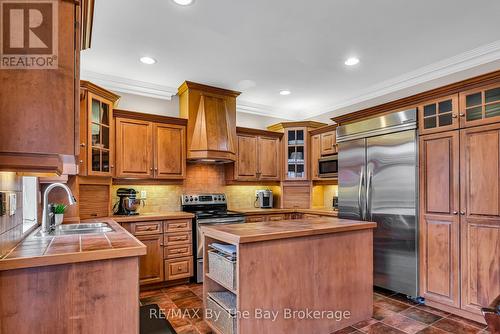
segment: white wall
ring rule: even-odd
[[[116,92],[121,97],[116,108],[126,110],[172,117],[179,117],[179,101],[178,96],[173,96],[171,100],[166,100],[153,98],[126,93]],[[237,115],[237,126],[261,129],[266,129],[267,126],[287,120],[278,118],[238,112]]]

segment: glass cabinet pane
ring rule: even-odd
[[[466,120],[469,121],[478,120],[482,118],[482,108],[480,105],[479,107],[475,107],[467,109],[466,110]]]
[[[102,151],[101,155],[102,157],[102,172],[109,172],[110,170],[109,155],[109,151]]]
[[[477,93],[469,95],[466,96],[466,107],[471,107],[479,105],[483,104],[482,103],[482,95],[480,91],[479,93]]]
[[[443,113],[452,112],[452,99],[440,102],[439,103],[439,113],[441,114]],[[440,124],[441,126],[441,123]]]
[[[99,146],[100,144],[101,131],[99,130],[101,129],[99,125],[97,124],[92,124],[91,126],[91,130],[92,146]]]
[[[485,103],[489,103],[493,102],[500,101],[500,87],[496,88],[485,91]]]
[[[98,123],[100,122],[100,101],[98,100],[92,99],[92,104],[91,109],[92,107],[91,114],[91,122]]]
[[[296,132],[293,130],[289,130],[288,133],[288,144],[291,145],[295,145],[296,137]]]
[[[101,159],[100,154],[101,156],[101,151],[97,149],[92,149],[92,160],[91,164],[92,168],[92,171],[97,171],[97,172],[101,170]]]
[[[431,116],[436,114],[436,104],[432,104],[424,106],[424,117]]]
[[[104,125],[109,125],[110,120],[109,119],[109,108],[108,104],[104,103],[102,103],[102,105],[100,123]]]
[[[500,116],[500,103],[493,103],[495,104],[490,104],[485,106],[485,117],[495,117]]]
[[[425,129],[434,128],[437,126],[436,117],[429,117],[424,119],[424,127]]]
[[[447,114],[439,115],[439,126],[444,126],[451,125],[452,123],[452,114],[450,113]]]
[[[303,145],[304,143],[304,131],[302,130],[297,130],[296,133],[296,145]]]
[[[103,148],[108,149],[109,149],[110,134],[109,133],[109,127],[103,126],[101,126],[102,130],[102,136],[101,134],[102,143],[101,143]]]

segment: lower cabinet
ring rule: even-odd
[[[141,285],[150,284],[189,278],[193,275],[192,226],[191,219],[177,219],[173,220],[125,223],[121,224],[147,247],[147,253],[140,258],[139,275]]]
[[[164,280],[163,255],[163,236],[161,235],[137,235],[136,238],[142,242],[147,248],[147,253],[139,259],[139,274],[140,284],[160,283]]]

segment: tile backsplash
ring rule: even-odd
[[[112,192],[113,204],[117,202],[116,190],[122,187],[135,189],[140,194],[141,191],[147,191],[147,196],[144,207],[140,209],[139,213],[151,213],[169,211],[180,211],[180,196],[184,193],[226,193],[229,208],[237,209],[250,208],[254,206],[255,198],[255,190],[264,189],[271,189],[275,197],[275,207],[279,207],[280,187],[276,186],[242,185],[225,185],[225,171],[223,165],[205,164],[193,164],[191,163],[187,165],[186,178],[183,184],[173,185],[139,185],[131,183],[126,185],[112,185]]]
[[[8,212],[4,216],[0,216],[0,258],[17,243],[21,240],[23,227],[23,214],[22,205],[23,201],[22,192],[22,178],[13,173],[5,172],[0,172],[0,191],[5,192],[11,192],[16,193],[17,204],[16,213],[11,217]]]

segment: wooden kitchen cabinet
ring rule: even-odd
[[[32,69],[18,68],[0,69],[0,111],[1,115],[0,130],[0,170],[22,171],[52,173],[62,173],[62,162],[58,162],[60,154],[72,157],[78,155],[78,130],[79,108],[78,104],[79,70],[79,57],[80,53],[79,36],[81,20],[80,15],[80,3],[73,1],[57,1],[57,15],[58,33],[55,53],[58,65],[56,68],[44,69]]]
[[[261,180],[274,181],[279,181],[281,176],[280,151],[280,140],[282,133],[246,128],[237,127],[237,159],[234,165],[228,165],[226,171],[226,178],[230,180],[243,181],[257,181]]]
[[[311,135],[311,176],[312,180],[320,180],[319,173],[319,160],[321,157],[321,134]]]
[[[80,86],[80,140],[79,163],[79,170],[78,174],[82,176],[104,176],[109,177],[113,175],[115,151],[114,152],[115,136],[113,114],[113,107],[120,97],[115,94],[88,81],[81,81]]]
[[[116,118],[116,177],[149,178],[153,178],[153,161],[152,157],[153,143],[153,125],[151,122],[132,119]]]
[[[170,124],[154,124],[154,167],[154,172],[155,178],[164,179],[181,179],[185,177],[186,163],[185,132],[185,126]]]
[[[185,129],[186,119],[158,116],[120,110],[115,110],[116,136],[116,178],[176,179],[185,179],[186,163],[186,134]]]
[[[420,234],[420,293],[425,299],[456,307],[460,307],[460,277],[459,266],[460,250],[459,245],[460,241],[459,200],[459,131],[450,131],[421,137],[420,146],[420,218],[419,226]]]
[[[149,284],[162,282],[164,279],[163,240],[163,235],[159,234],[154,235],[136,235],[136,238],[142,242],[147,247],[146,254],[140,258],[139,265],[139,276],[140,284]]]
[[[429,134],[457,129],[458,129],[460,124],[459,117],[459,105],[458,103],[459,99],[458,94],[456,94],[446,97],[429,101],[418,106],[419,132],[421,134]]]
[[[140,266],[139,270],[140,284],[144,285],[188,278],[193,275],[192,224],[192,219],[169,219],[162,221],[153,221],[131,222],[122,223],[121,225],[147,246],[146,255],[140,258]]]
[[[500,122],[500,85],[499,83],[465,91],[464,91],[459,94],[460,98],[460,126],[463,128]]]
[[[321,133],[321,142],[320,144],[321,148],[320,150],[321,156],[324,156],[333,154],[337,153],[336,144],[336,132],[334,131],[327,131],[329,132]]]
[[[500,123],[497,123],[435,134],[420,136],[420,254],[421,268],[420,283],[421,293],[426,300],[426,304],[479,321],[483,321],[480,309],[489,305],[500,293]]]
[[[496,124],[461,130],[461,161],[460,165],[461,179],[461,252],[462,296],[461,305],[462,309],[481,315],[480,308],[488,306],[500,293],[500,152],[500,124]]]

